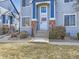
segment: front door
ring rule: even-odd
[[[41,6],[40,9],[40,30],[48,30],[48,7],[46,6]]]

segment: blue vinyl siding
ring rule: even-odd
[[[35,0],[32,1],[33,5],[33,14],[32,12],[33,16],[33,19],[35,19]]]
[[[77,36],[77,34],[79,31],[79,27],[66,27],[66,33],[70,34],[70,36]]]
[[[54,18],[54,0],[51,0],[51,2],[50,6],[51,10],[50,15],[51,13],[51,18]]]
[[[5,15],[2,15],[2,23],[5,24],[6,22],[6,20]]]

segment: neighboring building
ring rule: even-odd
[[[75,3],[78,3],[78,0],[20,0],[21,4],[21,9],[20,18],[21,16],[20,22],[21,20],[20,24],[21,28],[20,26],[21,31],[28,31],[30,33],[34,33],[41,30],[48,31],[50,27],[50,24],[53,24],[53,26],[65,26],[66,30],[66,32],[72,36],[76,36],[77,32],[79,32],[79,13],[77,8],[79,8],[77,4]],[[31,32],[32,31],[34,32]]]
[[[11,12],[8,10],[2,7],[0,7],[0,27],[4,26],[2,25],[7,25],[10,29],[11,26],[15,28],[17,31],[18,29],[18,27],[19,23],[18,25],[19,21],[16,17],[16,15],[13,15],[12,12]]]

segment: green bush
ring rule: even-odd
[[[20,32],[20,38],[22,38],[23,39],[28,37],[28,33],[24,32]]]
[[[77,33],[77,37],[79,41],[79,33]]]
[[[18,32],[14,32],[11,34],[11,38],[17,37],[19,33]]]
[[[2,28],[2,32],[3,34],[7,34],[9,31],[9,27],[6,25],[5,24]]]
[[[52,28],[49,32],[49,39],[64,39],[66,33],[64,32],[66,32],[64,27],[60,26]]]

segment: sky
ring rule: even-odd
[[[12,0],[19,12],[20,8],[20,0]]]

